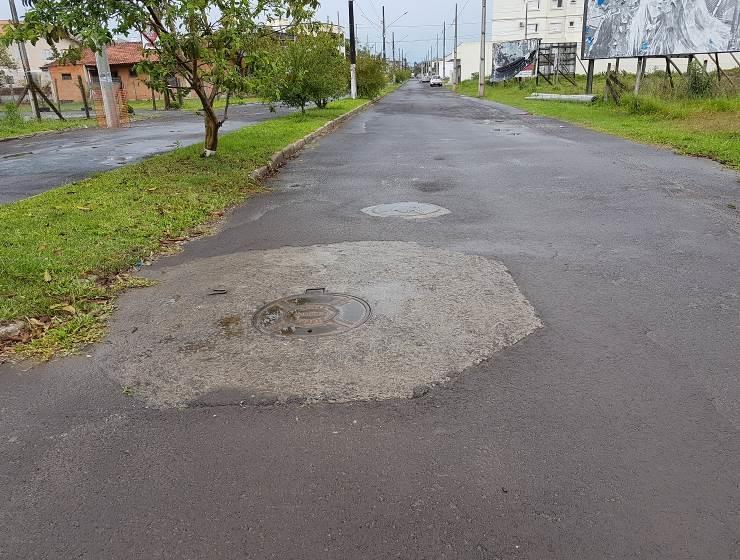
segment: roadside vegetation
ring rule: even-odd
[[[184,98],[181,106],[177,102],[172,110],[195,111],[203,111],[203,106],[200,100],[195,98]],[[229,106],[236,106],[260,102],[260,98],[245,96],[243,97],[231,97],[229,100]],[[129,106],[136,111],[143,110],[153,110],[152,100],[132,100],[128,102]],[[214,100],[213,105],[213,109],[223,109],[226,105],[226,97]],[[163,99],[156,99],[156,106],[158,111],[163,111],[165,106]]]
[[[91,127],[97,127],[95,119],[68,119],[64,121],[60,121],[56,119],[45,119],[38,121],[34,119],[27,121],[13,103],[5,105],[0,115],[0,139],[7,139],[34,134],[42,132],[64,130],[76,128]]]
[[[250,178],[252,171],[265,164],[272,154],[367,101],[342,99],[322,109],[307,109],[306,113],[277,118],[224,136],[218,158],[200,158],[198,146],[188,147],[50,191],[35,197],[0,207],[0,325],[18,321],[23,322],[23,333],[13,341],[20,355],[46,359],[57,353],[66,353],[101,336],[116,293],[139,282],[128,277],[126,272],[142,266],[159,253],[170,251],[184,240],[208,231],[208,224],[221,217],[224,210],[261,190]]]
[[[552,86],[541,80],[537,87],[532,79],[521,83],[511,82],[486,87],[486,98],[522,109],[532,113],[568,121],[600,131],[647,143],[670,147],[683,154],[707,157],[740,170],[740,91],[736,88],[740,83],[740,70],[729,71],[734,87],[725,79],[718,84],[715,73],[705,74],[698,65],[682,77],[673,75],[674,85],[671,89],[668,74],[657,72],[646,76],[639,96],[624,95],[620,104],[602,101],[606,78],[602,75],[595,78],[594,93],[600,99],[592,105],[526,99],[532,92],[572,94],[585,92],[585,78],[578,76],[576,87],[562,79],[559,85]],[[477,96],[477,80],[461,83],[458,91],[463,95]],[[622,74],[619,79],[632,91],[634,75]]]

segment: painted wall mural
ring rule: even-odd
[[[583,58],[590,59],[647,56],[661,56],[685,54],[740,51],[740,0],[586,0],[587,11],[583,47]]]

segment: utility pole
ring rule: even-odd
[[[395,69],[396,63],[395,39],[395,34],[396,33],[392,32],[392,61],[394,69]]]
[[[382,6],[382,27],[383,43],[382,54],[383,60],[385,63],[387,59],[386,56],[386,37],[385,12],[385,8],[386,7]]]
[[[485,64],[486,46],[486,23],[487,15],[486,0],[482,0],[482,10],[481,33],[480,59],[479,76],[478,97],[482,98],[485,94],[485,72],[486,68]]]
[[[525,0],[525,16],[524,35],[524,39],[527,40],[528,36],[528,10],[529,0]]]
[[[454,42],[455,40],[454,49],[453,76],[453,85],[456,92],[460,78],[458,74],[458,5],[456,2],[455,13],[455,35]]]
[[[357,86],[356,63],[356,48],[355,39],[356,41],[355,30],[354,11],[353,0],[349,0],[349,16],[350,38],[350,61],[351,83],[351,95],[352,99],[357,99]]]
[[[100,51],[95,53],[96,63],[101,91],[101,95],[103,103],[106,120],[107,128],[118,128],[120,125],[118,111],[116,106],[115,97],[113,90],[113,81],[107,54],[107,45],[102,45]]]
[[[27,85],[29,90],[31,106],[37,120],[41,121],[41,115],[39,109],[38,101],[30,68],[27,52],[23,41],[17,41],[17,43]],[[19,20],[14,0],[10,0],[9,3],[10,4],[11,18],[14,24],[19,25]]]
[[[437,35],[436,42],[436,74],[438,75],[440,74],[439,67],[440,54],[439,47],[440,46],[439,39],[439,35]]]
[[[443,68],[443,74],[442,76],[443,80],[446,80],[446,22],[444,22],[443,25],[443,48],[442,52],[443,62],[442,60]]]

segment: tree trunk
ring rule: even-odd
[[[212,157],[216,154],[218,143],[218,135],[220,124],[218,120],[212,111],[205,111],[205,139],[203,157]]]

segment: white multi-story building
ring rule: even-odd
[[[584,5],[584,0],[497,0],[493,5],[493,13],[491,33],[492,40],[496,42],[525,39],[539,38],[545,43],[568,42],[581,42]]]
[[[492,22],[488,32],[492,42],[499,42],[526,39],[541,39],[542,43],[558,43],[573,42],[578,44],[577,54],[580,58],[583,28],[584,6],[585,0],[496,0],[493,4]],[[460,62],[462,80],[470,79],[478,70],[480,58],[480,42],[469,42],[458,46],[458,58]],[[653,58],[647,60],[647,70],[665,70],[666,61],[661,58]],[[637,60],[633,58],[620,60],[620,69],[634,73],[637,68]],[[736,66],[734,59],[728,54],[720,54],[720,62],[723,67],[732,68]],[[486,45],[486,62],[487,74],[491,73],[491,43]],[[596,73],[606,71],[609,60],[597,60],[595,66]],[[586,74],[587,61],[576,62],[576,73]],[[675,63],[682,69],[687,65],[687,58],[674,58]],[[698,59],[703,62],[708,56],[697,55]],[[453,57],[451,53],[446,58],[452,64]],[[711,70],[712,64],[710,59],[709,64]]]

